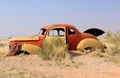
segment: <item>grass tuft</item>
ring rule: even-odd
[[[40,49],[39,54],[42,58],[44,60],[54,60],[55,61],[57,65],[67,65],[70,61],[71,63],[71,57],[68,51],[68,45],[63,45],[63,44],[62,40],[58,39],[59,40],[54,39],[50,41],[50,43],[46,41],[45,40],[43,44],[44,48],[45,49]]]
[[[0,57],[2,57],[6,56],[9,50],[9,48],[7,44],[0,46]]]
[[[120,63],[120,31],[117,31],[113,33],[114,32],[109,31],[108,32],[107,31],[105,35],[102,39],[102,42],[106,44],[107,48],[106,53],[104,53],[104,54],[100,52],[96,54],[97,56],[101,57],[105,57],[106,62],[107,61],[110,61],[116,63]]]

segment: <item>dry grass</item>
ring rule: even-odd
[[[4,68],[0,69],[0,78],[30,78],[30,76],[34,75],[34,78],[36,77],[37,78],[39,77],[37,75],[30,72],[26,72],[25,70],[16,68],[14,67],[10,67],[12,68]]]
[[[107,46],[106,53],[97,52],[95,55],[100,57],[104,57],[106,62],[107,61],[108,61],[116,63],[120,63],[120,31],[117,31],[113,33],[114,32],[109,31],[107,32],[106,32],[105,36],[102,38],[101,39],[102,42]]]
[[[43,63],[45,61],[42,61],[40,57],[36,55],[24,56],[26,55],[21,55],[19,56],[14,56],[1,58],[0,63],[0,78],[62,78],[62,75],[55,74],[43,72],[37,72],[40,70],[38,69],[44,67],[39,65],[41,64],[39,63]],[[35,70],[31,70],[35,68],[37,67],[38,71]],[[46,65],[44,64],[43,64],[44,66]],[[48,67],[50,67],[49,64]],[[29,67],[30,65],[30,69]]]
[[[54,75],[50,74],[45,73],[47,74],[43,73],[41,73],[33,72],[22,69],[16,68],[17,67],[12,67],[10,68],[3,68],[1,69],[0,67],[0,78],[61,78],[63,77],[59,75],[55,75],[54,73]]]
[[[8,39],[1,39],[0,42],[0,57],[6,56],[7,52],[8,54],[9,48],[8,43]]]
[[[57,40],[53,39],[55,40],[51,40],[51,43],[49,43],[46,41],[44,41],[44,44],[43,44],[45,48],[40,50],[39,52],[40,58],[41,56],[43,60],[54,60],[55,61],[57,65],[67,65],[70,61],[71,63],[71,57],[68,51],[68,46],[67,45],[63,45],[61,40]]]

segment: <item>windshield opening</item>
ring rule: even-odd
[[[46,31],[46,29],[40,29],[39,35],[44,35]]]

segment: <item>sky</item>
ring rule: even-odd
[[[29,36],[38,34],[39,31],[42,26],[57,24],[70,24],[75,26],[81,32],[82,32],[90,28],[97,28],[101,29],[105,31],[111,30],[113,31],[120,30],[120,0],[0,0],[0,38],[10,37],[25,36]]]

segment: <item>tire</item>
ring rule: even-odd
[[[15,56],[18,55],[22,54],[27,55],[28,55],[30,54],[26,51],[18,51],[15,55]]]

